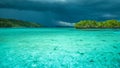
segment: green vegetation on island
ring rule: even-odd
[[[0,27],[8,28],[13,27],[41,27],[41,25],[37,23],[26,22],[24,21],[12,19],[8,19],[0,18]]]
[[[78,29],[82,29],[95,28],[120,28],[120,22],[116,20],[107,20],[102,22],[98,22],[94,20],[83,20],[77,23],[75,23],[74,27]]]

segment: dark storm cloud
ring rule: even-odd
[[[93,19],[97,20],[112,19],[119,19],[120,11],[120,1],[118,0],[0,0],[0,8],[3,9],[10,9],[15,10],[14,13],[16,10],[20,10],[16,12],[22,12],[20,13],[21,17],[28,12],[30,13],[28,15],[32,14],[36,14],[37,15],[33,15],[33,17],[35,16],[37,19],[39,16],[39,22],[44,22],[46,24],[59,25],[62,23],[60,22],[67,24],[67,22],[73,23],[80,20],[85,19]],[[36,20],[35,17],[34,20]],[[6,12],[7,14],[7,11]],[[38,22],[38,19],[37,20]]]

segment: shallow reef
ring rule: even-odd
[[[119,34],[120,30],[114,31],[116,30],[94,30],[92,29],[91,31],[83,30],[78,30],[71,28],[52,28],[32,29],[19,29],[15,28],[17,29],[0,29],[0,36],[2,36],[0,40],[0,68],[119,68],[120,66],[120,42],[119,40],[120,36]]]

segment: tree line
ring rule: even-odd
[[[27,22],[19,20],[12,19],[8,19],[0,18],[0,27],[41,27],[41,25],[37,23]]]
[[[81,21],[80,21],[76,23],[75,23],[74,27],[80,29],[94,28],[120,28],[120,22],[116,20],[110,20],[102,21],[88,20],[83,20]]]

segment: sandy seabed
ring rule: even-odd
[[[82,30],[71,28],[39,28],[41,29],[35,28],[31,29],[19,28],[6,28],[8,29],[1,28],[0,31],[0,68],[120,68],[120,30],[118,29],[85,29],[87,30],[80,29]]]

